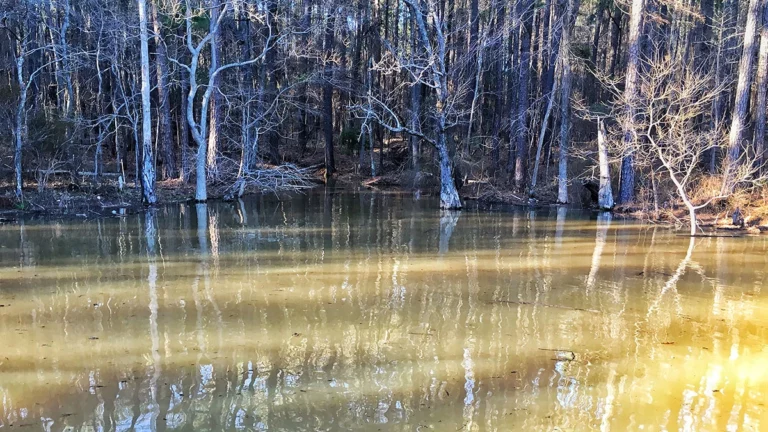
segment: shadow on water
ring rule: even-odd
[[[560,430],[589,428],[715,430],[756,427],[766,422],[768,315],[768,300],[762,289],[766,279],[768,242],[763,238],[687,240],[663,228],[644,226],[571,209],[438,212],[432,198],[413,199],[407,195],[328,191],[292,197],[254,197],[234,202],[163,207],[123,218],[80,222],[30,222],[0,229],[0,341],[0,428],[127,430]]]

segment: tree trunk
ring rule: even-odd
[[[189,175],[190,173],[188,165],[189,135],[189,125],[186,119],[186,115],[188,108],[188,104],[187,95],[189,91],[189,82],[187,77],[183,76],[181,79],[181,92],[180,111],[177,115],[178,134],[179,136],[178,142],[180,149],[180,164],[179,177],[185,184],[189,179]]]
[[[210,103],[209,111],[210,119],[208,128],[207,157],[207,166],[208,170],[207,175],[214,177],[218,176],[217,167],[218,148],[220,121],[221,99],[218,90],[218,77],[213,82],[213,91]],[[219,66],[219,46],[220,38],[217,30],[210,41],[210,53],[209,74],[212,74]],[[209,0],[210,14],[210,25],[209,32],[214,33],[219,17],[219,2],[215,0]]]
[[[611,210],[614,206],[609,163],[607,147],[607,134],[603,119],[598,119],[598,147],[599,169],[599,181],[598,204],[599,208],[603,210]]]
[[[521,8],[520,14],[519,14],[522,24],[520,31],[521,35],[519,84],[518,89],[518,108],[517,112],[518,128],[516,134],[516,150],[514,180],[515,188],[519,191],[523,190],[527,181],[528,161],[528,119],[529,97],[528,93],[530,70],[530,61],[531,55],[530,51],[533,15],[533,4],[532,0],[522,0],[519,4]]]
[[[536,153],[535,155],[533,173],[531,179],[531,184],[528,195],[533,196],[538,182],[540,163],[542,154],[543,146],[550,117],[553,109],[555,97],[555,93],[557,90],[557,81],[555,81],[550,96],[548,99],[542,122],[540,132],[537,141]]]
[[[564,33],[562,49],[562,84],[561,89],[560,112],[561,117],[559,154],[558,167],[558,203],[564,204],[568,203],[568,171],[567,171],[570,124],[570,97],[572,82],[572,75],[569,55],[569,36],[566,29]]]
[[[643,15],[645,7],[645,0],[632,0],[629,28],[628,55],[625,89],[625,98],[627,102],[626,117],[623,127],[623,136],[624,146],[626,153],[622,161],[621,170],[621,180],[619,194],[619,204],[626,204],[634,199],[635,174],[634,169],[633,147],[636,139],[635,130],[635,118],[636,114],[634,106],[639,94],[638,74],[639,70],[641,41],[642,37],[641,32],[643,21]]]
[[[723,186],[732,190],[733,185],[729,184],[734,166],[740,158],[742,142],[745,130],[750,98],[751,82],[755,48],[755,40],[757,21],[760,8],[760,0],[750,0],[747,16],[742,55],[739,66],[737,86],[734,109],[729,136],[728,149]]]
[[[433,2],[429,4],[429,13],[433,20],[434,34],[431,38],[426,28],[425,19],[420,6],[415,3],[416,0],[406,0],[412,11],[417,24],[421,45],[426,49],[431,61],[428,69],[430,85],[435,89],[435,139],[434,144],[439,155],[441,190],[440,197],[440,208],[445,209],[459,209],[463,207],[453,179],[453,166],[446,139],[446,128],[447,120],[446,105],[448,101],[448,77],[446,71],[446,40],[443,31],[443,24],[439,19]],[[435,51],[432,47],[432,39],[437,46]]]
[[[501,124],[504,117],[504,96],[505,80],[504,78],[505,60],[502,52],[499,56],[496,61],[496,66],[494,69],[495,89],[492,93],[492,97],[494,113],[493,118],[492,135],[491,164],[495,173],[500,168]],[[494,46],[500,48],[504,47],[503,36],[505,27],[506,11],[505,7],[506,1],[499,1],[498,8],[498,19],[496,29],[501,40]]]
[[[152,135],[151,131],[152,127],[150,97],[150,83],[148,37],[146,0],[138,0],[138,7],[140,23],[141,65],[141,88],[142,110],[142,165],[141,180],[143,195],[143,200],[145,204],[152,205],[156,203],[156,199],[154,187],[155,177],[152,139]]]
[[[26,135],[26,124],[25,117],[27,93],[23,77],[23,71],[24,57],[25,53],[21,52],[17,61],[17,81],[19,86],[20,96],[16,113],[14,133],[15,142],[14,149],[15,197],[19,200],[23,200],[22,160],[22,148]]]
[[[568,202],[568,154],[570,143],[570,116],[571,112],[570,107],[570,103],[572,83],[573,78],[572,75],[570,55],[570,41],[572,37],[574,25],[580,2],[579,0],[568,0],[568,6],[563,21],[561,56],[562,72],[562,80],[560,104],[561,123],[560,134],[560,143],[558,167],[558,202],[564,204]]]
[[[263,66],[266,70],[267,77],[266,88],[266,92],[262,96],[268,97],[270,103],[277,97],[278,87],[278,78],[280,74],[275,70],[275,65],[276,51],[271,48],[266,54]],[[281,163],[281,158],[279,150],[279,135],[276,130],[270,129],[266,135],[268,147],[268,159],[272,164],[277,165]],[[267,16],[273,36],[278,31],[277,27],[278,23],[276,19],[277,9],[277,0],[268,0]],[[265,41],[269,36],[269,30],[265,25],[264,34]],[[268,114],[263,108],[262,111],[265,115]]]
[[[299,123],[298,141],[299,149],[299,153],[302,157],[306,151],[309,138],[309,125],[310,111],[308,105],[308,97],[307,95],[308,85],[306,81],[301,84],[298,98],[299,114],[300,118]],[[304,47],[309,45],[309,36],[311,32],[312,0],[303,0],[304,14],[302,22],[302,36],[301,41]],[[305,77],[311,74],[310,67],[309,56],[301,56],[299,69]]]
[[[170,90],[168,84],[168,67],[167,52],[163,36],[162,28],[158,17],[157,4],[157,0],[152,0],[152,9],[153,27],[155,35],[156,53],[157,79],[159,129],[160,147],[162,150],[162,158],[163,166],[162,175],[164,179],[170,179],[176,177],[177,173],[175,157],[173,149],[173,143],[171,127],[170,94]]]
[[[333,92],[333,86],[332,81],[333,73],[331,56],[333,55],[334,39],[335,16],[332,11],[326,16],[325,39],[324,46],[325,56],[323,94],[323,127],[325,142],[325,172],[326,179],[330,178],[335,171],[333,140],[333,108],[332,104]]]
[[[768,103],[766,96],[768,89],[768,1],[762,6],[762,20],[760,28],[761,31],[758,61],[757,82],[757,97],[755,123],[754,148],[757,166],[762,167],[764,160],[764,149],[766,121],[766,103]]]
[[[420,130],[421,90],[421,84],[418,83],[411,86],[410,93],[410,108],[411,112],[410,117],[410,127],[414,130]],[[418,173],[420,166],[419,162],[420,146],[420,141],[418,137],[412,134],[409,138],[410,142],[411,156],[411,166],[416,173]]]
[[[619,62],[621,46],[622,29],[623,13],[618,4],[615,4],[612,12],[609,13],[612,25],[611,28],[611,60],[609,72],[609,77],[614,77],[615,75],[616,68]]]
[[[508,49],[509,65],[507,76],[507,106],[509,118],[509,136],[508,157],[506,166],[506,170],[513,178],[514,174],[516,154],[516,134],[519,133],[518,126],[518,107],[516,102],[519,97],[519,91],[513,92],[516,87],[516,77],[519,84],[519,74],[515,73],[520,63],[518,52],[520,29],[520,23],[519,8],[516,2],[509,6],[510,24]]]

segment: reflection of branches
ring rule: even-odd
[[[647,315],[647,319],[650,320],[651,314],[657,310],[665,294],[671,291],[674,292],[678,315],[682,315],[682,310],[679,301],[679,294],[677,290],[677,284],[681,277],[685,274],[685,270],[691,265],[692,254],[695,247],[695,237],[690,237],[689,244],[685,258],[680,263],[675,271],[665,283],[661,291],[649,307]]]

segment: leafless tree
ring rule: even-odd
[[[189,78],[189,91],[187,95],[187,105],[186,118],[193,138],[198,147],[196,161],[196,186],[195,199],[200,202],[208,200],[207,185],[207,169],[208,160],[207,155],[208,145],[207,141],[208,133],[208,112],[212,95],[217,90],[216,79],[221,73],[229,69],[247,66],[263,61],[268,52],[273,48],[282,36],[272,32],[270,21],[266,19],[265,12],[255,9],[248,10],[249,18],[263,26],[267,26],[267,36],[260,53],[252,58],[240,61],[222,64],[214,69],[209,71],[207,84],[202,85],[198,82],[197,71],[201,64],[201,56],[204,49],[209,45],[220,29],[222,21],[231,11],[231,4],[227,2],[213,5],[217,10],[217,19],[211,22],[210,30],[196,41],[193,26],[194,18],[206,12],[205,8],[195,8],[190,0],[185,0],[185,23],[186,29],[185,40],[190,56],[187,64],[178,59],[170,59],[175,63],[179,65],[186,71]],[[204,88],[199,113],[196,109],[196,98],[202,86]]]
[[[615,107],[622,124],[626,124],[627,120],[621,117],[631,114],[635,116],[633,123],[636,137],[627,148],[627,141],[614,139],[612,149],[615,154],[635,154],[637,163],[662,174],[672,182],[677,196],[687,209],[690,217],[690,234],[695,236],[697,229],[696,212],[718,199],[727,195],[718,193],[694,203],[689,196],[700,174],[701,162],[712,149],[721,149],[727,146],[723,130],[716,128],[704,129],[697,127],[698,119],[709,114],[711,105],[725,88],[716,85],[713,73],[704,73],[684,66],[672,59],[646,60],[646,65],[637,75],[638,93],[630,99],[616,86],[611,87],[618,100]],[[755,170],[752,163],[738,164],[741,168],[727,177],[723,175],[723,182],[740,182],[754,178]],[[726,184],[723,190],[732,190],[732,185]]]
[[[416,25],[418,46],[412,48],[418,53],[415,60],[409,61],[402,51],[387,43],[390,55],[373,67],[388,74],[403,71],[408,75],[407,85],[424,85],[434,92],[434,105],[431,110],[433,116],[431,132],[423,133],[421,128],[417,129],[401,121],[399,116],[395,111],[383,98],[369,94],[365,105],[357,106],[358,114],[367,119],[372,119],[393,133],[405,133],[417,137],[433,146],[438,154],[440,175],[440,206],[444,209],[460,209],[462,204],[453,179],[453,166],[447,143],[447,131],[458,124],[461,114],[457,106],[463,98],[465,86],[454,82],[449,85],[450,74],[447,67],[445,23],[439,12],[436,0],[430,0],[420,3],[415,0],[404,0],[408,6]]]

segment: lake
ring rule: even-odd
[[[732,431],[768,429],[768,267],[768,237],[698,238],[679,237],[673,230],[567,208],[468,210],[458,213],[439,212],[435,197],[328,190],[287,197],[257,196],[239,202],[165,206],[139,214],[98,220],[28,221],[0,226],[0,430],[69,431],[338,431],[504,431],[639,430]]]

